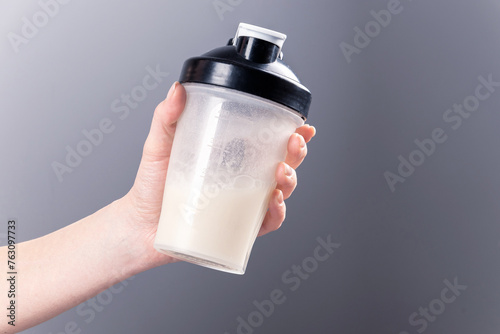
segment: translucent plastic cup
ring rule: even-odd
[[[203,84],[183,84],[187,92],[187,101],[185,109],[177,125],[168,169],[161,216],[154,246],[159,251],[192,263],[232,273],[244,274],[251,250],[267,209],[270,194],[276,185],[275,172],[279,162],[285,160],[287,143],[290,136],[304,122],[297,112],[273,102],[251,95],[230,89]]]
[[[296,128],[304,124],[311,101],[311,95],[308,89],[302,85],[296,75],[282,60],[283,55],[281,51],[286,35],[268,29],[241,23],[234,38],[225,46],[214,49],[200,56],[186,59],[179,79],[187,91],[186,105],[177,125],[166,180],[161,214],[154,246],[158,251],[192,263],[232,273],[244,274],[250,253],[268,206],[270,195],[276,186],[275,173],[279,162],[285,159],[288,140]]]

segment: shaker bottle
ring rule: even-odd
[[[287,35],[241,22],[235,37],[226,45],[185,61],[179,80],[186,89],[187,97],[185,108],[178,121],[170,157],[164,192],[162,208],[154,246],[158,251],[179,259],[214,269],[242,275],[246,268],[251,250],[266,212],[271,193],[276,186],[275,172],[279,162],[285,159],[288,140],[296,128],[304,124],[311,101],[311,94],[292,71],[282,60],[281,49]]]

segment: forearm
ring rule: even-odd
[[[0,323],[1,332],[17,332],[47,320],[79,304],[111,286],[145,269],[144,264],[139,265],[138,255],[128,247],[126,229],[118,228],[124,215],[120,212],[121,206],[117,201],[81,220],[43,237],[18,244],[16,248],[18,280],[16,299],[16,327],[11,327],[5,320]],[[0,291],[2,305],[7,305],[7,291],[6,280],[2,280],[2,291]],[[0,249],[0,261],[7,261],[6,247]]]

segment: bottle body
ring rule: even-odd
[[[197,83],[186,83],[187,100],[185,109],[178,122],[170,158],[166,181],[161,215],[154,246],[159,251],[196,264],[232,273],[243,274],[253,245],[268,206],[269,197],[276,184],[274,175],[279,162],[285,160],[287,143],[290,136],[304,122],[298,113],[275,102],[227,88]]]

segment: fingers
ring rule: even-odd
[[[296,133],[300,134],[304,138],[306,143],[308,143],[316,134],[316,130],[314,126],[311,126],[307,124],[304,125],[296,129]]]
[[[275,177],[277,184],[276,188],[282,191],[284,199],[288,199],[296,187],[297,183],[297,176],[295,170],[285,163],[281,162],[278,166],[277,171],[276,169]]]
[[[287,155],[285,159],[285,163],[286,163],[290,166],[295,169],[302,163],[307,154],[307,146],[304,137],[297,133],[293,133],[290,137],[287,148]]]
[[[287,149],[287,155],[285,162],[281,162],[278,166],[275,176],[277,187],[273,192],[269,203],[269,207],[258,235],[261,236],[278,229],[282,224],[285,219],[286,213],[285,199],[289,198],[296,187],[297,183],[297,176],[295,170],[303,161],[307,154],[307,147],[306,143],[310,141],[316,134],[316,130],[313,126],[305,125],[298,128],[294,134],[289,138]]]
[[[287,148],[287,155],[285,161],[290,166],[295,169],[300,166],[307,154],[307,147],[306,143],[310,141],[316,134],[316,130],[313,126],[305,125],[297,128],[296,133],[292,134],[289,140]]]
[[[281,162],[276,170],[275,178],[277,182],[277,187],[272,193],[267,212],[260,230],[258,236],[261,236],[270,232],[278,229],[284,221],[286,213],[286,208],[284,200],[290,197],[297,184],[297,178],[295,170],[285,163]]]
[[[266,214],[260,230],[258,236],[261,236],[276,230],[280,227],[284,220],[286,215],[286,207],[284,201],[283,194],[280,189],[275,189],[272,194],[270,199],[269,208]]]
[[[175,131],[176,123],[184,108],[186,99],[186,93],[184,88],[180,83],[175,82],[170,89],[168,93],[167,98],[158,105],[155,110],[149,134],[145,143],[143,153],[143,159],[151,161],[160,161],[170,156],[171,148]]]

